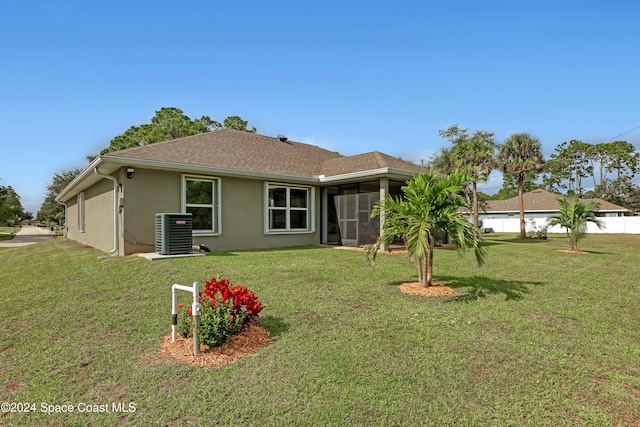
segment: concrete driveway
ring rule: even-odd
[[[21,229],[12,240],[8,240],[0,241],[0,247],[16,247],[29,245],[54,238],[54,234],[47,228],[31,226],[23,226]]]

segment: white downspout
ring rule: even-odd
[[[117,179],[110,175],[100,172],[96,166],[93,171],[98,175],[102,177],[108,179],[112,180],[114,184],[113,188],[114,192],[114,222],[113,226],[114,230],[114,245],[113,249],[109,252],[109,256],[113,256],[117,254],[118,250],[118,191],[119,183]],[[98,258],[104,258],[103,256]]]

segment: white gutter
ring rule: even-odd
[[[109,252],[109,256],[113,256],[117,254],[118,250],[118,191],[119,183],[117,179],[110,175],[104,174],[99,171],[97,166],[94,169],[95,174],[104,178],[112,180],[114,184],[113,188],[114,196],[114,225],[113,223],[114,231],[114,245],[113,249]],[[103,256],[98,258],[104,258]]]
[[[413,172],[396,169],[385,167],[382,168],[374,169],[330,176],[320,175],[318,178],[321,183],[329,183],[338,181],[359,179],[383,175],[393,175],[409,177],[413,177],[417,172]]]

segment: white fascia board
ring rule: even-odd
[[[319,184],[318,177],[304,177],[281,174],[247,171],[243,170],[194,165],[189,164],[132,158],[117,156],[109,157],[108,155],[103,157],[104,161],[110,163],[122,166],[128,166],[152,169],[211,175],[212,174],[256,179],[271,180],[277,180],[291,182],[296,182],[310,184]]]
[[[402,170],[387,168],[376,169],[356,172],[338,175],[329,176],[329,177],[320,174],[319,179],[321,183],[330,183],[338,181],[342,181],[355,180],[363,178],[369,178],[387,175],[396,175],[409,178],[413,177],[415,173]]]
[[[89,176],[93,174],[95,168],[100,166],[103,162],[100,155],[94,159],[94,160],[90,162],[88,166],[77,175],[58,195],[55,199],[58,203],[75,187],[81,182]]]

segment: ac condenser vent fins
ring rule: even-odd
[[[162,255],[171,255],[188,254],[192,252],[192,215],[181,213],[157,213],[155,216],[155,251]]]

